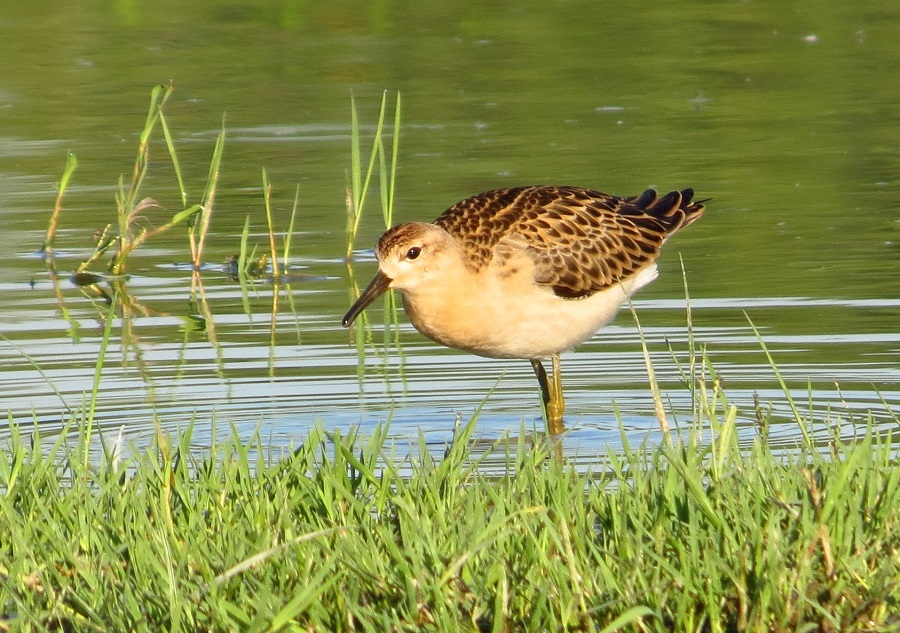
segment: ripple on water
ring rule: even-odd
[[[445,349],[421,338],[401,317],[399,328],[372,327],[363,336],[364,363],[360,364],[353,332],[340,328],[339,319],[349,299],[339,263],[310,261],[305,281],[278,288],[277,314],[272,319],[273,285],[263,279],[244,286],[215,271],[204,271],[204,292],[191,294],[189,275],[175,268],[161,277],[133,276],[125,286],[133,295],[117,313],[101,374],[95,421],[102,433],[117,433],[121,427],[132,442],[150,441],[157,426],[174,432],[193,424],[193,439],[201,446],[233,428],[246,438],[257,432],[278,448],[300,443],[314,425],[365,432],[387,422],[393,439],[414,446],[421,431],[428,446],[440,446],[452,436],[454,425],[478,412],[477,436],[483,441],[543,431],[537,385],[528,362],[487,359]],[[755,402],[775,414],[769,441],[786,447],[797,443],[798,429],[777,379],[743,313],[750,310],[779,313],[779,323],[806,322],[804,331],[758,326],[796,403],[814,402],[813,415],[844,434],[854,432],[871,416],[877,424],[897,424],[888,407],[900,406],[900,370],[896,364],[900,335],[894,331],[870,332],[867,322],[846,316],[861,309],[899,307],[899,301],[733,298],[691,300],[693,335],[688,337],[685,300],[646,299],[635,302],[662,394],[677,424],[687,427],[693,415],[689,348],[705,353],[715,367],[730,403],[737,404],[744,442],[756,433]],[[68,284],[43,279],[32,288],[7,284],[0,291],[15,301],[0,312],[0,390],[4,410],[14,422],[57,433],[69,411],[79,411],[92,391],[107,307],[103,299]],[[563,359],[568,431],[564,445],[567,454],[584,463],[623,443],[657,442],[660,438],[641,350],[641,335],[626,312],[614,324]],[[694,375],[704,376],[698,363]]]

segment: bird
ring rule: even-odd
[[[367,306],[389,289],[399,290],[406,314],[419,332],[436,343],[485,357],[529,360],[538,380],[548,433],[555,436],[563,431],[564,402],[561,377],[560,354],[584,342],[612,320],[629,297],[658,277],[656,260],[666,239],[702,216],[707,200],[694,201],[694,189],[675,190],[661,196],[652,188],[637,196],[621,197],[581,187],[540,185],[498,189],[471,196],[448,208],[432,222],[406,222],[390,228],[379,238],[375,251],[379,269],[341,321],[348,328]],[[553,376],[549,378],[541,360],[551,359]]]

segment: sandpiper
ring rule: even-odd
[[[381,235],[375,251],[380,269],[342,320],[346,328],[377,297],[390,288],[400,290],[406,313],[417,330],[437,343],[487,357],[529,359],[539,381],[549,433],[562,432],[563,399],[559,355],[590,338],[596,331],[610,322],[627,298],[657,277],[656,259],[666,238],[699,218],[705,210],[702,202],[692,202],[694,192],[690,188],[660,196],[652,188],[635,197],[620,197],[577,187],[553,186],[529,186],[488,191],[461,201],[441,214],[433,223],[413,222],[397,225]],[[540,360],[552,358],[552,382]]]

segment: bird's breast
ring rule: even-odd
[[[634,284],[616,286],[581,299],[571,300],[558,297],[548,288],[535,284],[529,271],[520,269],[514,262],[501,271],[496,270],[457,279],[447,284],[434,284],[403,293],[404,308],[415,328],[425,336],[446,346],[489,357],[502,358],[544,358],[570,349],[592,337],[597,330],[612,321],[628,294],[641,287]],[[645,273],[641,286],[654,277],[655,267]]]

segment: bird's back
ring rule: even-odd
[[[535,262],[535,282],[550,287],[557,296],[572,299],[585,297],[619,283],[653,263],[666,238],[699,218],[704,210],[703,202],[693,202],[693,189],[673,191],[660,198],[652,188],[635,197],[621,197],[577,187],[547,186],[529,186],[489,191],[463,200],[440,215],[434,222],[456,238],[466,252],[466,263],[477,270],[489,265],[493,259],[516,249],[526,251]]]

